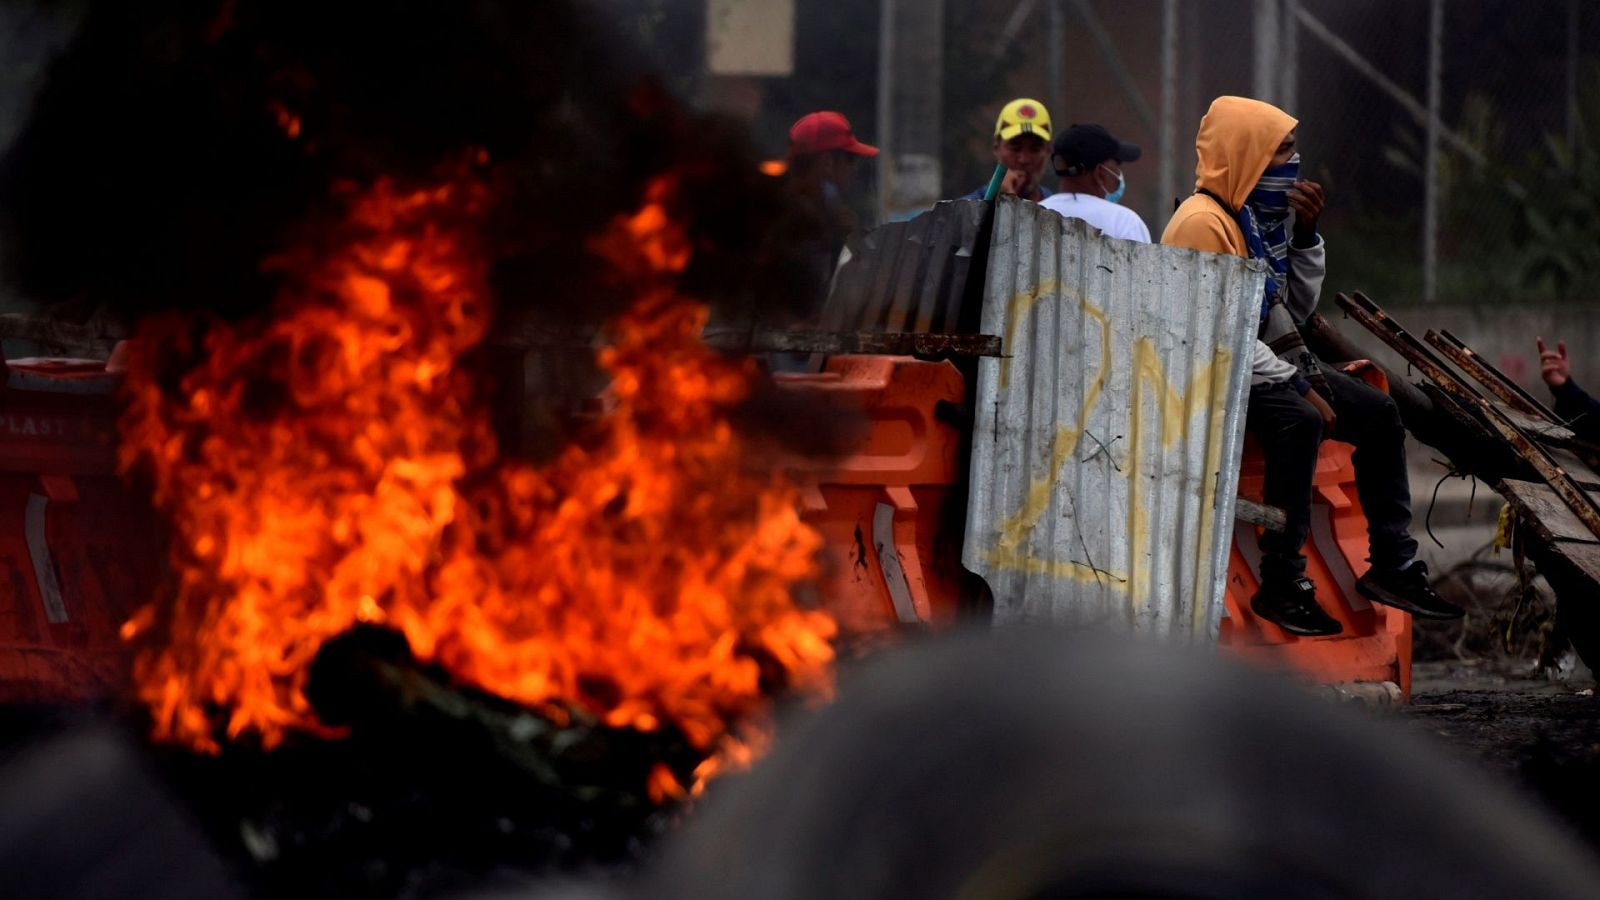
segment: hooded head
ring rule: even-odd
[[[1222,96],[1213,101],[1202,121],[1196,139],[1197,156],[1196,187],[1208,191],[1225,200],[1236,211],[1242,206],[1284,139],[1298,124],[1297,120],[1276,107],[1261,101],[1233,96]]]

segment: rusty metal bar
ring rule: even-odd
[[[1424,336],[1425,340],[1505,403],[1528,414],[1544,418],[1555,425],[1565,425],[1554,413],[1447,330],[1437,332],[1430,330]]]
[[[774,352],[993,357],[1002,355],[1003,340],[997,335],[902,332],[859,332],[782,331],[780,330],[709,331],[703,336],[708,345],[727,352]],[[19,339],[62,348],[94,348],[108,351],[123,335],[109,334],[98,328],[40,315],[11,313],[0,315],[0,339]],[[523,349],[554,346],[570,347],[589,346],[595,341],[595,332],[579,329],[520,332],[489,341],[492,346]]]
[[[1600,538],[1600,509],[1562,466],[1555,461],[1545,449],[1529,437],[1499,408],[1451,371],[1424,345],[1400,326],[1369,298],[1358,292],[1352,297],[1342,294],[1336,298],[1340,307],[1392,347],[1433,381],[1442,393],[1477,409],[1487,424],[1525,461],[1539,474],[1584,524]]]
[[[1436,406],[1469,431],[1475,437],[1490,442],[1498,449],[1504,449],[1500,438],[1480,419],[1472,414],[1469,407],[1459,396],[1447,391],[1435,383],[1430,382],[1420,388]]]
[[[1480,407],[1492,427],[1530,464],[1591,532],[1600,538],[1600,507],[1550,455],[1543,447],[1529,438],[1508,419],[1502,411],[1489,402],[1479,399]]]
[[[752,332],[722,332],[706,333],[705,340],[708,345],[727,352],[775,352],[851,354],[995,357],[1002,356],[1002,338],[996,335],[964,334],[857,332],[812,332],[756,331]]]
[[[847,354],[994,357],[1002,356],[1003,338],[994,335],[905,332],[825,331],[787,331],[760,329],[724,329],[707,331],[702,337],[707,345],[727,353],[768,353],[773,352]],[[571,348],[597,346],[600,341],[597,333],[585,330],[523,330],[490,341],[493,346],[524,349],[558,347]]]
[[[1428,347],[1408,332],[1364,294],[1357,292],[1353,296],[1341,293],[1336,296],[1336,303],[1352,318],[1387,344],[1446,392],[1454,394],[1464,390],[1465,398],[1472,401],[1482,400],[1480,396],[1451,373],[1442,361],[1431,352]]]
[[[121,337],[103,333],[100,329],[42,315],[12,313],[0,315],[0,339],[24,340],[61,348],[91,348],[109,350]]]

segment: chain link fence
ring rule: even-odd
[[[1006,100],[1026,95],[1046,102],[1058,126],[1095,121],[1145,149],[1144,159],[1128,166],[1128,204],[1158,235],[1192,179],[1194,133],[1209,101],[1222,93],[1255,96],[1278,103],[1298,117],[1306,175],[1324,182],[1331,201],[1322,226],[1332,253],[1329,288],[1365,290],[1383,302],[1497,303],[1595,300],[1588,273],[1600,270],[1600,157],[1593,151],[1600,115],[1600,6],[1591,0],[816,0],[587,0],[611,11],[620,31],[640,46],[671,91],[698,105],[745,121],[759,154],[782,157],[789,123],[814,109],[840,109],[863,138],[888,148],[880,170],[864,167],[859,193],[864,213],[966,194],[989,179],[993,118]],[[46,59],[70,34],[77,6],[29,2],[0,18],[10,59],[0,96],[13,124],[22,121]],[[785,20],[784,70],[737,76],[711,71],[713,31],[728,9],[742,5]],[[893,196],[915,175],[918,197]],[[1438,115],[1430,155],[1430,109]]]
[[[1600,270],[1600,165],[1591,136],[1600,125],[1600,9],[1585,0],[1104,0],[946,0],[948,59],[973,52],[962,45],[1001,47],[1003,61],[978,106],[988,109],[1021,92],[1048,96],[1058,125],[1094,120],[1146,148],[1145,159],[1128,166],[1130,204],[1158,233],[1170,216],[1174,195],[1187,194],[1194,162],[1193,137],[1208,101],[1222,93],[1253,96],[1279,104],[1301,120],[1299,140],[1307,176],[1323,182],[1330,198],[1322,229],[1330,242],[1331,290],[1363,289],[1388,304],[1594,300],[1588,273]],[[946,171],[963,173],[946,190],[966,184],[984,167],[986,142],[968,137],[945,159]],[[978,127],[983,116],[970,108],[973,90],[954,85],[962,74],[946,72],[951,126],[964,131]]]

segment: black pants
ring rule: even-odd
[[[1394,402],[1386,394],[1346,374],[1328,371],[1330,396],[1326,397],[1337,418],[1332,438],[1356,446],[1353,458],[1359,499],[1369,524],[1369,559],[1375,568],[1393,568],[1413,558],[1418,546],[1409,533],[1411,517],[1409,489],[1404,450],[1405,430]],[[1260,442],[1265,458],[1264,502],[1286,511],[1287,526],[1283,533],[1266,531],[1261,539],[1263,578],[1303,576],[1307,562],[1301,550],[1308,535],[1312,481],[1324,424],[1318,411],[1289,384],[1280,384],[1251,388],[1246,427]]]

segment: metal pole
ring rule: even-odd
[[[1190,2],[1182,6],[1179,33],[1183,43],[1180,55],[1182,74],[1180,81],[1180,107],[1186,134],[1192,134],[1205,110],[1201,84],[1203,76],[1202,69],[1203,36],[1201,30],[1203,22],[1199,3]]]
[[[878,223],[887,222],[890,208],[893,172],[893,136],[892,108],[894,65],[894,32],[895,0],[880,0],[880,27],[877,111],[877,142],[880,152],[878,156]]]
[[[1179,5],[1178,0],[1164,0],[1161,58],[1161,73],[1162,79],[1159,142],[1159,191],[1156,208],[1157,218],[1153,220],[1158,222],[1170,215],[1168,204],[1177,196],[1176,153],[1176,127]]]
[[[1141,92],[1138,80],[1124,62],[1116,49],[1114,40],[1099,19],[1088,0],[1074,0],[1073,9],[1098,48],[1108,68],[1144,125],[1152,132],[1159,130],[1156,113]]]
[[[1282,34],[1281,39],[1280,91],[1277,105],[1292,115],[1298,115],[1298,14],[1299,0],[1283,0]]]
[[[1578,135],[1578,102],[1580,11],[1580,0],[1568,0],[1567,57],[1567,73],[1566,141],[1569,154],[1576,154]]]
[[[1481,169],[1488,165],[1488,160],[1481,151],[1459,133],[1441,124],[1416,97],[1389,78],[1384,72],[1364,58],[1356,49],[1333,32],[1321,21],[1301,6],[1297,11],[1301,25],[1307,33],[1332,51],[1365,78],[1394,100],[1421,125],[1438,127],[1442,138],[1455,150]],[[1509,194],[1519,200],[1526,198],[1528,192],[1516,180],[1507,178],[1502,182]]]
[[[1007,20],[991,51],[991,57],[997,61],[1003,59],[1036,5],[1037,0],[1020,0]]]
[[[1423,302],[1434,302],[1437,298],[1437,245],[1439,193],[1441,78],[1443,23],[1443,0],[1431,0],[1428,61],[1428,111],[1426,136],[1424,221],[1423,226]]]
[[[1062,123],[1068,120],[1065,106],[1063,44],[1066,32],[1062,4],[1063,0],[1049,0],[1047,36],[1048,44],[1048,87],[1047,100],[1052,116]]]
[[[1279,78],[1279,40],[1281,33],[1279,22],[1279,0],[1254,0],[1253,95],[1256,99],[1271,103],[1276,100]]]

